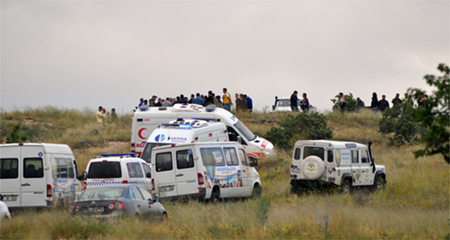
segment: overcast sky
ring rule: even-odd
[[[390,101],[398,91],[401,95],[410,87],[428,88],[422,76],[429,74],[440,74],[436,69],[439,63],[449,64],[450,44],[450,8],[448,0],[438,1],[368,1],[306,1],[230,1],[198,0],[194,1],[72,0],[47,0],[43,1],[1,0],[1,108],[7,111],[49,105],[81,110],[88,108],[95,111],[99,105],[129,113],[141,97],[149,98],[153,95],[174,97],[180,94],[205,93],[209,90],[219,94],[225,86],[231,94],[244,93],[253,98],[255,108],[261,110],[272,105],[276,96],[289,97],[293,91],[307,92],[311,103],[321,111],[331,110],[333,97],[339,92],[351,93],[362,98],[368,105],[374,90],[380,96],[385,93]]]

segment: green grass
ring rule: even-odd
[[[420,146],[397,147],[388,145],[388,138],[377,133],[378,122],[381,116],[368,111],[355,114],[330,113],[326,115],[335,139],[361,142],[374,141],[373,151],[377,164],[384,164],[387,169],[387,185],[384,191],[375,193],[357,192],[351,195],[331,194],[309,194],[300,197],[290,194],[289,175],[292,151],[278,151],[276,156],[260,160],[258,168],[263,186],[262,198],[257,199],[226,201],[217,205],[192,202],[186,204],[172,203],[164,203],[170,217],[167,223],[141,221],[133,219],[121,219],[106,221],[78,218],[61,211],[14,214],[12,220],[1,222],[0,239],[218,239],[444,239],[449,236],[449,205],[450,201],[449,182],[449,165],[439,156],[427,157],[415,159],[412,152]],[[43,142],[67,143],[73,150],[79,166],[80,172],[84,170],[89,159],[102,153],[128,152],[131,127],[131,116],[123,116],[115,122],[97,126],[94,113],[47,108],[45,109],[2,114],[2,132],[17,123],[30,124],[38,129],[45,127],[46,131],[36,130],[34,137]],[[259,114],[239,114],[238,117],[253,131],[261,135],[268,131],[284,113],[261,113]]]

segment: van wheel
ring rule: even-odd
[[[380,175],[378,175],[375,180],[373,187],[373,190],[376,191],[380,191],[384,190],[386,183],[385,179]]]
[[[297,185],[291,185],[291,188],[290,193],[293,194],[298,194],[296,195],[300,196],[307,191],[303,188]]]
[[[350,194],[352,189],[352,186],[350,181],[348,178],[344,180],[341,184],[340,189],[341,193],[346,194]]]
[[[220,200],[220,192],[216,190],[217,191],[213,191],[211,195],[210,202],[214,204],[218,203]]]
[[[258,184],[256,184],[253,189],[252,192],[251,198],[256,198],[260,196],[262,192],[262,189],[260,185]]]
[[[166,212],[165,211],[161,217],[161,222],[166,223],[168,222],[168,216]]]

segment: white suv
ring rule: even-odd
[[[296,142],[294,149],[293,157],[290,174],[291,193],[300,194],[308,190],[319,190],[338,186],[343,193],[349,193],[355,187],[370,187],[374,189],[383,189],[386,183],[386,168],[382,165],[376,165],[372,156],[370,147],[372,143],[369,141],[369,147],[362,144],[351,142],[320,140],[302,140]]]

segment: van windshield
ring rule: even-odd
[[[143,159],[148,163],[152,162],[151,161],[151,157],[152,149],[155,147],[167,145],[169,145],[172,143],[149,143],[151,142],[147,143],[141,155],[142,160]]]
[[[118,162],[92,162],[88,170],[88,178],[120,178],[122,177],[120,163]]]
[[[247,140],[250,141],[254,140],[256,137],[256,135],[255,135],[240,121],[233,125],[238,129]]]

